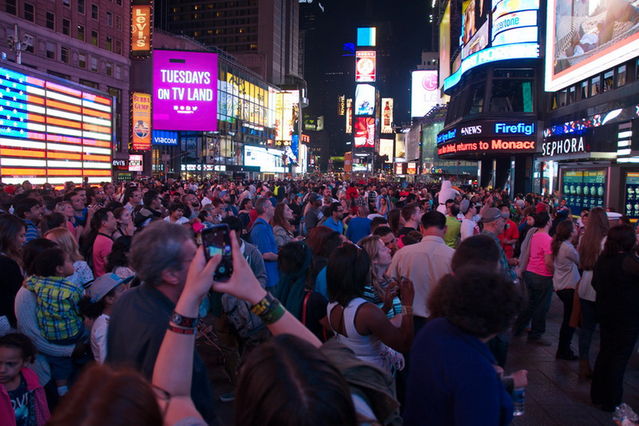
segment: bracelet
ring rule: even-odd
[[[259,302],[251,307],[251,312],[259,316],[266,326],[277,321],[285,314],[285,310],[281,303],[276,299],[268,292],[267,295]]]
[[[179,334],[188,335],[194,335],[196,331],[196,328],[185,328],[177,326],[173,324],[169,323],[167,329],[172,332]]]

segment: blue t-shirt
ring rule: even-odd
[[[411,366],[408,379],[404,425],[423,425],[427,419],[427,425],[439,426],[458,425],[507,425],[512,421],[513,405],[511,399],[494,368],[496,362],[486,344],[475,337],[464,332],[444,318],[437,318],[427,323],[417,335],[411,350]]]
[[[356,243],[363,238],[370,234],[371,220],[367,218],[357,217],[351,219],[349,223],[347,228],[346,235],[352,243]]]
[[[328,217],[324,223],[322,225],[327,227],[341,234],[343,234],[344,228],[342,221],[335,221],[332,217]]]
[[[252,243],[259,249],[260,253],[278,253],[278,247],[274,235],[272,226],[263,219],[259,217],[254,224],[250,234]],[[267,280],[266,287],[272,287],[278,284],[279,278],[279,273],[277,263],[277,261],[270,261],[264,260],[264,262],[267,274]]]
[[[321,269],[316,278],[315,284],[315,288],[314,290],[319,293],[323,296],[328,300],[327,284],[327,278],[326,274],[327,272],[327,268],[326,266]]]

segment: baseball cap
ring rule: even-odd
[[[496,208],[492,207],[483,211],[481,215],[481,220],[479,220],[483,223],[489,223],[499,219],[499,218],[503,218],[501,211]]]
[[[322,199],[322,198],[319,194],[315,193],[311,193],[308,198],[309,202],[313,203],[314,202]]]
[[[621,213],[615,212],[606,212],[606,213],[608,220],[617,220],[621,219],[622,215]]]
[[[535,213],[541,213],[547,211],[547,209],[548,205],[542,202],[538,202],[540,203],[537,203],[535,209]]]
[[[460,210],[462,214],[466,214],[470,206],[470,201],[467,199],[463,199],[460,204]]]
[[[86,291],[92,303],[94,303],[100,300],[105,296],[113,289],[119,285],[127,283],[132,280],[133,276],[124,279],[113,273],[109,273],[104,275],[103,275],[92,281]]]

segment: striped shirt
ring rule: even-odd
[[[40,237],[40,232],[38,228],[32,221],[26,219],[24,220],[26,227],[25,240],[25,244],[31,241]]]
[[[61,341],[74,338],[83,332],[83,322],[78,309],[78,304],[83,295],[84,291],[63,277],[44,277],[32,276],[26,279],[26,288],[36,293],[37,303],[36,313],[38,326],[43,337],[50,341]]]

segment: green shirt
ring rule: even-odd
[[[444,236],[444,240],[447,245],[452,248],[456,248],[459,241],[460,237],[461,222],[454,217],[450,216],[446,216],[446,224],[447,228],[446,232]]]

